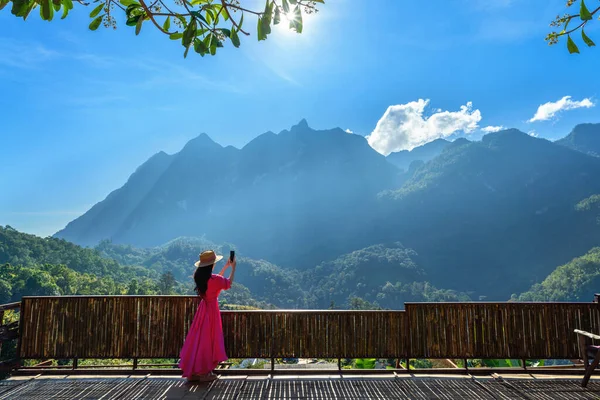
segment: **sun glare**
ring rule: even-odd
[[[286,14],[281,12],[281,19],[280,23],[274,26],[274,31],[279,35],[287,37],[292,37],[298,34],[292,26],[291,22],[294,22],[294,15],[292,11]],[[303,25],[302,35],[306,35],[310,29],[313,29],[315,13],[308,14],[304,13],[302,15],[302,27]]]

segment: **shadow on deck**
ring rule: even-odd
[[[0,382],[0,399],[91,399],[164,399],[168,400],[183,399],[238,399],[242,400],[265,399],[596,399],[600,398],[600,380],[592,381],[585,389],[580,386],[580,379],[538,377],[530,375],[495,377],[402,377],[389,374],[380,376],[350,377],[337,375],[314,377],[283,377],[253,376],[223,377],[211,383],[191,385],[181,378],[161,377],[140,377],[62,376],[26,378],[22,377]]]

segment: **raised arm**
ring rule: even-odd
[[[227,268],[231,265],[229,260],[228,259],[226,263],[220,272],[219,271],[218,275],[223,276],[224,276],[224,274]]]
[[[230,273],[229,280],[232,285],[233,282],[236,268],[236,264],[237,264],[235,257],[233,261],[233,262],[230,263],[231,267],[231,271]]]

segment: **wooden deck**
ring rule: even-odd
[[[170,377],[138,376],[55,376],[19,377],[0,382],[0,399],[62,399],[87,399],[119,400],[132,399],[191,399],[222,400],[237,399],[243,400],[258,399],[488,399],[600,399],[600,380],[592,380],[586,389],[580,387],[580,377],[552,378],[530,375],[482,377],[458,376],[454,377],[398,376],[386,374],[379,376],[343,376],[337,375],[313,377],[253,376],[223,377],[211,383],[196,385],[187,384],[183,379]]]

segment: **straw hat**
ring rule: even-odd
[[[224,257],[220,255],[216,255],[216,253],[212,250],[208,250],[199,254],[199,261],[195,262],[194,266],[199,267],[205,267],[210,266],[221,260]]]

